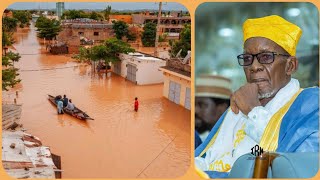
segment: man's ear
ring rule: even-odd
[[[297,71],[298,67],[298,60],[295,56],[291,56],[287,59],[286,68],[286,75],[290,76],[291,75],[295,72]]]

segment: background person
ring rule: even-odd
[[[134,105],[134,109],[137,113],[139,106],[139,104],[137,96],[135,99]]]
[[[230,109],[225,112],[213,128],[205,141],[195,151],[196,156],[195,161],[197,168],[208,173],[212,177],[227,177],[234,163],[240,156],[251,152],[251,148],[258,145],[265,151],[276,152],[319,152],[319,87],[301,89],[298,80],[291,77],[298,67],[298,60],[296,57],[296,47],[302,33],[301,29],[297,26],[276,15],[246,20],[243,25],[244,43],[244,49],[243,53],[237,56],[239,65],[243,67],[247,81],[245,84],[232,94]]]
[[[202,141],[206,138],[210,131],[216,123],[220,117],[226,110],[230,106],[231,84],[231,80],[227,78],[221,76],[206,74],[201,74],[196,81],[195,105],[195,128],[199,135]]]

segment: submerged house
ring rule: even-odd
[[[135,52],[135,53],[124,54],[120,54],[120,61],[113,64],[113,72],[117,74],[138,85],[142,85],[155,84],[162,83],[164,78],[162,72],[158,70],[160,67],[165,65],[166,61],[162,59],[158,58],[145,54],[139,52]]]
[[[184,107],[187,109],[191,110],[191,63],[190,65],[191,57],[191,53],[189,52],[187,56],[184,59],[174,58],[167,60],[167,64],[159,69],[163,72],[164,77],[164,81],[163,96],[167,98],[171,101]]]
[[[69,52],[78,52],[78,48],[82,45],[91,45],[104,42],[107,39],[114,37],[114,33],[112,27],[112,23],[109,23],[101,21],[97,21],[92,19],[84,18],[79,18],[81,19],[66,20],[62,20],[61,24],[62,28],[62,30],[57,37],[57,41],[67,44],[69,48]]]

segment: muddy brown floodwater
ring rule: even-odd
[[[14,65],[20,69],[21,83],[8,92],[3,92],[3,101],[11,101],[15,96],[15,91],[19,92],[17,102],[23,104],[21,122],[27,132],[39,137],[44,145],[50,146],[52,152],[62,157],[63,178],[106,178],[117,177],[124,178],[147,177],[175,177],[182,176],[190,166],[190,111],[171,102],[162,96],[163,85],[138,86],[113,73],[111,77],[100,76],[91,72],[91,67],[74,62],[71,57],[45,54],[45,47],[40,44],[42,40],[37,39],[33,25],[28,29],[20,29],[15,33],[17,41],[14,47],[22,56],[19,62]],[[57,115],[57,109],[47,100],[47,94],[58,95],[66,94],[73,102],[77,106],[96,120],[93,121],[82,121],[67,115]],[[139,98],[140,107],[138,112],[134,112],[133,105],[135,96]]]

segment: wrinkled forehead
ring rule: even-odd
[[[261,37],[254,37],[247,39],[244,43],[243,48],[244,52],[249,53],[269,52],[287,53],[282,47],[273,41],[267,38]]]

